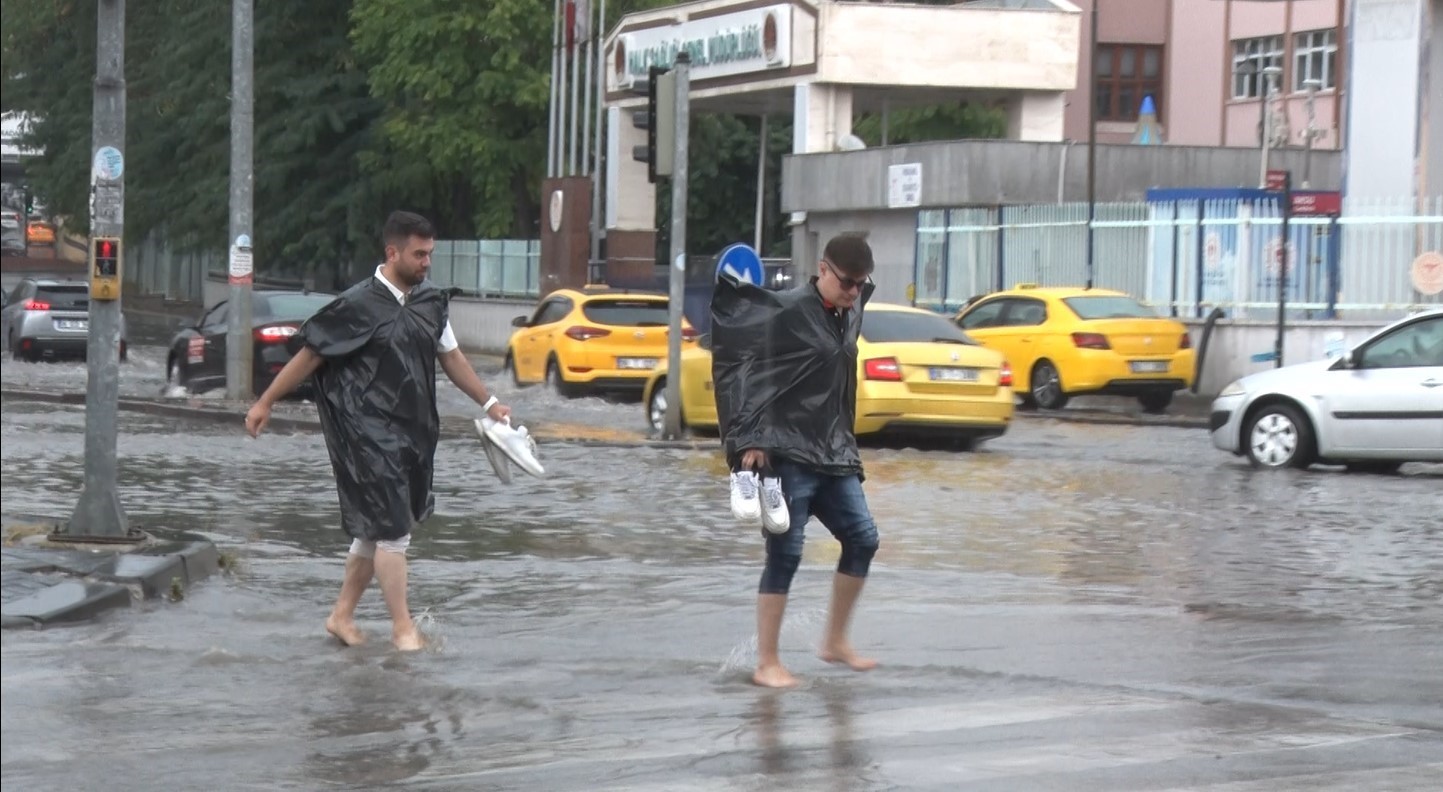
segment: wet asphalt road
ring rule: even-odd
[[[754,594],[761,553],[757,530],[733,524],[726,508],[725,469],[712,452],[543,445],[549,477],[500,486],[471,437],[443,437],[437,464],[438,512],[414,541],[411,601],[434,645],[418,655],[336,647],[320,630],[339,581],[345,545],[323,442],[316,434],[272,434],[253,441],[227,427],[121,414],[122,499],[133,521],[154,530],[185,528],[211,537],[239,562],[232,574],[200,584],[181,603],[151,603],[75,628],[3,633],[3,776],[26,790],[150,789],[905,790],[1436,790],[1443,773],[1443,527],[1443,470],[1411,465],[1401,477],[1286,471],[1262,476],[1212,449],[1201,431],[1026,421],[976,454],[867,449],[868,490],[884,541],[854,626],[857,644],[883,662],[867,676],[828,668],[814,658],[836,546],[814,522],[782,638],[784,657],[807,684],[782,695],[751,688]],[[79,484],[84,416],[81,410],[6,400],[0,422],[5,513],[67,513]],[[639,405],[552,402],[535,388],[511,398],[518,411],[638,428]],[[373,589],[358,616],[375,639],[385,637],[385,611]],[[59,365],[35,373],[6,361],[3,379],[67,376]]]

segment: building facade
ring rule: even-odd
[[[1134,141],[1145,96],[1152,98],[1162,141],[1171,145],[1257,147],[1262,144],[1264,102],[1272,85],[1272,139],[1275,147],[1338,149],[1345,145],[1346,103],[1345,63],[1348,10],[1353,0],[1073,0],[1083,10],[1078,87],[1068,95],[1064,132],[1070,140],[1088,139],[1089,102],[1097,102],[1099,143],[1126,143]],[[1098,3],[1097,53],[1090,52],[1092,5]]]

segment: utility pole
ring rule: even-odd
[[[683,49],[677,53],[673,69],[675,97],[673,104],[674,116],[674,159],[671,172],[672,186],[670,249],[672,264],[669,281],[668,375],[666,382],[665,436],[670,440],[681,437],[681,356],[683,305],[685,297],[686,231],[688,185],[689,93],[689,53]]]
[[[124,154],[126,123],[126,88],[124,76],[124,0],[99,0],[97,18],[97,59],[93,98],[91,198],[90,293],[88,320],[84,476],[79,501],[67,525],[58,529],[52,538],[61,541],[125,542],[137,540],[131,533],[117,493],[117,429],[120,327],[122,317],[121,278],[124,195]]]
[[[1092,289],[1094,281],[1094,226],[1096,211],[1096,149],[1097,111],[1096,83],[1098,48],[1098,6],[1102,0],[1092,0],[1090,19],[1089,92],[1089,122],[1087,179],[1088,223],[1086,237],[1086,269],[1087,273],[1086,288]],[[1005,284],[998,283],[998,288],[1005,288]]]
[[[1283,367],[1283,349],[1285,330],[1285,316],[1287,297],[1287,289],[1289,270],[1292,263],[1289,248],[1292,189],[1291,182],[1291,171],[1284,171],[1281,188],[1281,222],[1279,246],[1278,281],[1278,306],[1274,362],[1274,368]]]
[[[252,286],[253,282],[252,226],[253,192],[253,98],[254,0],[233,0],[233,22],[230,203],[229,302],[226,353],[227,399],[239,401],[253,398]]]

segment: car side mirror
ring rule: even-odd
[[[524,315],[514,317],[511,321],[511,327],[521,328],[526,326],[528,317]]]

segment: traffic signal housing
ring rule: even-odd
[[[92,240],[91,253],[91,270],[90,297],[94,300],[114,300],[120,297],[121,246],[119,237],[97,237]]]
[[[656,183],[658,176],[670,176],[674,174],[675,151],[675,114],[676,80],[674,71],[658,66],[650,66],[646,89],[648,101],[645,109],[633,111],[633,126],[647,131],[647,144],[633,147],[633,159],[648,164],[648,182]]]

